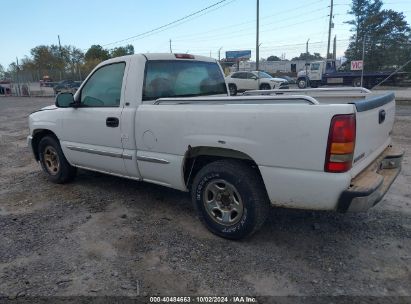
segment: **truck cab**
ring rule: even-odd
[[[323,81],[323,75],[337,72],[337,69],[335,60],[327,60],[323,61],[317,61],[306,63],[306,69],[299,72],[297,82],[299,88],[305,88],[308,86],[315,88],[321,85]]]

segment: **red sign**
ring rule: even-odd
[[[363,68],[363,61],[361,60],[357,60],[355,61],[351,61],[351,70],[362,70]]]

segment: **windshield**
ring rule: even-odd
[[[263,72],[259,71],[261,72],[258,72],[259,78],[273,78],[272,76],[267,73]]]
[[[146,69],[143,92],[143,100],[154,100],[163,97],[186,97],[201,96],[223,94],[227,95],[227,90],[224,78],[218,64],[211,62],[173,60],[159,60],[157,61],[148,61],[146,64]]]

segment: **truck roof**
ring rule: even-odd
[[[214,59],[209,57],[192,54],[180,53],[147,53],[143,54],[140,54],[145,56],[148,60],[171,60],[180,59],[175,57],[177,56],[175,55],[186,55],[193,56],[195,60],[207,61],[210,62],[216,62],[216,59]],[[187,58],[183,58],[180,60],[187,60]]]
[[[106,63],[111,61],[115,62],[121,60],[121,58],[130,57],[135,56],[133,57],[138,57],[143,56],[149,60],[189,60],[193,58],[177,58],[176,55],[178,55],[185,56],[185,55],[195,57],[192,59],[197,60],[209,62],[216,62],[216,59],[204,56],[188,54],[184,53],[145,53],[143,54],[136,54],[118,57],[107,60]]]

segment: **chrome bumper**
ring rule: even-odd
[[[390,145],[375,161],[356,177],[352,180],[349,188],[342,193],[338,201],[337,210],[341,212],[363,212],[374,206],[379,202],[380,202],[394,181],[401,171],[401,165],[404,152],[395,149]]]

